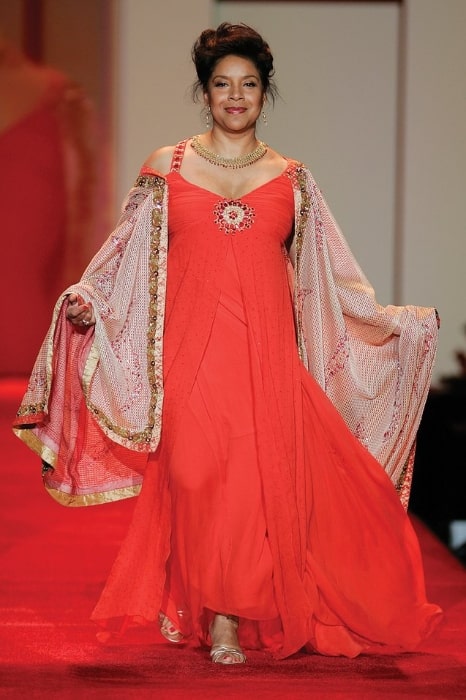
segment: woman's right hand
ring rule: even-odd
[[[68,305],[66,311],[66,317],[73,325],[85,328],[95,324],[95,319],[91,303],[85,303],[83,299],[80,295],[74,293],[68,294]]]

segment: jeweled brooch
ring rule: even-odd
[[[224,200],[215,205],[214,212],[215,222],[220,229],[227,234],[232,234],[250,228],[254,221],[255,212],[253,208],[244,203],[239,200]]]

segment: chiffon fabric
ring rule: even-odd
[[[295,165],[291,160],[282,174],[237,200],[227,200],[184,179],[179,170],[180,160],[167,176],[169,187],[169,243],[163,359],[164,393],[161,440],[157,451],[149,456],[133,521],[92,618],[107,630],[120,630],[132,623],[155,621],[162,610],[189,639],[209,644],[208,627],[215,611],[240,616],[239,639],[244,648],[264,648],[283,658],[299,650],[352,657],[360,653],[415,649],[442,617],[439,608],[426,600],[418,541],[399,498],[383,468],[349,430],[346,423],[299,359],[286,250],[294,219],[292,176]]]

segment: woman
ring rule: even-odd
[[[226,665],[245,662],[244,648],[267,648],[282,659],[300,649],[352,657],[364,651],[415,648],[439,620],[440,609],[426,602],[418,544],[404,509],[409,489],[413,442],[429,383],[437,330],[434,309],[380,307],[343,241],[307,169],[256,140],[256,125],[268,97],[273,95],[273,60],[267,43],[248,26],[224,24],[202,33],[192,51],[211,129],[201,136],[155,151],[144,165],[117,228],[76,285],[57,304],[51,332],[42,349],[18,418],[18,434],[43,456],[46,487],[66,505],[92,504],[137,494],[144,479],[131,527],[92,617],[111,631],[135,622],[159,620],[162,633],[175,644],[191,637],[211,646],[212,661]]]
[[[80,87],[68,77],[49,66],[34,63],[5,36],[0,25],[0,164],[0,204],[3,230],[11,233],[3,236],[2,257],[5,262],[0,279],[0,294],[9,300],[9,309],[15,318],[28,318],[28,322],[18,326],[13,333],[4,334],[0,350],[0,372],[4,375],[20,375],[29,372],[39,345],[49,324],[50,309],[60,292],[80,274],[89,256],[94,230],[93,189],[94,185],[95,149],[92,142],[93,116],[89,101]],[[28,188],[27,206],[24,206],[24,191],[17,184],[26,180]],[[34,295],[34,314],[29,313],[31,289]],[[18,275],[19,268],[27,285],[21,284]]]

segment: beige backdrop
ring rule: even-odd
[[[437,305],[442,316],[442,331],[435,378],[457,372],[453,351],[466,345],[463,327],[466,321],[464,267],[466,256],[466,209],[463,202],[466,177],[466,81],[465,0],[404,0],[401,10],[399,3],[287,2],[215,2],[211,0],[79,0],[44,0],[46,59],[81,80],[97,105],[102,155],[100,187],[114,192],[111,219],[116,217],[117,205],[132,182],[142,160],[153,148],[203,130],[198,106],[192,105],[189,90],[193,77],[189,48],[201,29],[225,19],[251,22],[270,40],[277,62],[277,78],[282,96],[269,116],[269,128],[260,134],[285,153],[302,159],[311,167],[360,263],[377,290],[379,301]],[[0,4],[0,24],[17,25],[19,0]]]

